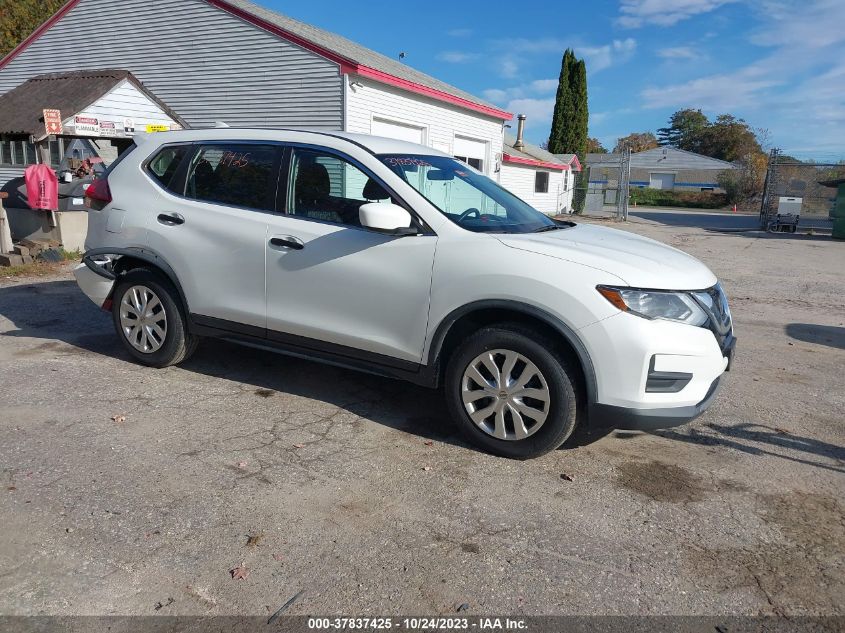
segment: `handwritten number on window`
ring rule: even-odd
[[[222,156],[219,162],[220,165],[222,165],[234,168],[241,168],[247,166],[249,163],[249,159],[250,153],[239,153],[230,151],[226,151]]]

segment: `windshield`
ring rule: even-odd
[[[466,229],[475,232],[506,233],[526,233],[567,228],[570,224],[558,223],[533,208],[473,168],[455,159],[440,156],[397,154],[379,156],[380,160],[409,183],[453,222]]]

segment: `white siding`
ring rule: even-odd
[[[504,163],[499,174],[499,183],[504,187],[539,211],[550,215],[554,215],[564,210],[571,208],[571,189],[568,194],[568,206],[565,198],[563,188],[563,176],[561,171],[539,169],[529,166],[518,165],[510,163]],[[549,172],[549,187],[548,193],[535,193],[535,174],[539,171]]]
[[[250,24],[201,0],[83,0],[0,71],[0,95],[40,73],[107,68],[128,69],[192,127],[210,126],[217,119],[234,126],[297,127],[340,129],[343,120],[342,81],[338,65]]]
[[[456,136],[486,143],[487,147],[484,163],[484,172],[491,176],[496,161],[501,157],[503,140],[502,121],[477,113],[362,78],[352,75],[349,80],[355,84],[347,89],[346,119],[345,130],[349,132],[372,134],[374,120],[389,121],[422,128],[424,143],[433,148],[452,154]]]
[[[164,112],[160,106],[150,99],[127,80],[124,80],[107,94],[80,112],[78,116],[92,117],[102,120],[113,121],[119,127],[123,126],[123,118],[133,118],[136,131],[144,131],[146,124],[170,124],[174,121]],[[72,116],[65,120],[65,126],[72,120]]]

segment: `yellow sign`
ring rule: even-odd
[[[161,124],[146,124],[146,133],[161,132],[170,131],[170,126]]]

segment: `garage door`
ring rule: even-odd
[[[388,120],[374,118],[371,126],[372,134],[374,135],[421,144],[424,144],[424,129]]]
[[[675,174],[669,173],[652,173],[650,176],[650,188],[669,190],[674,190]]]

